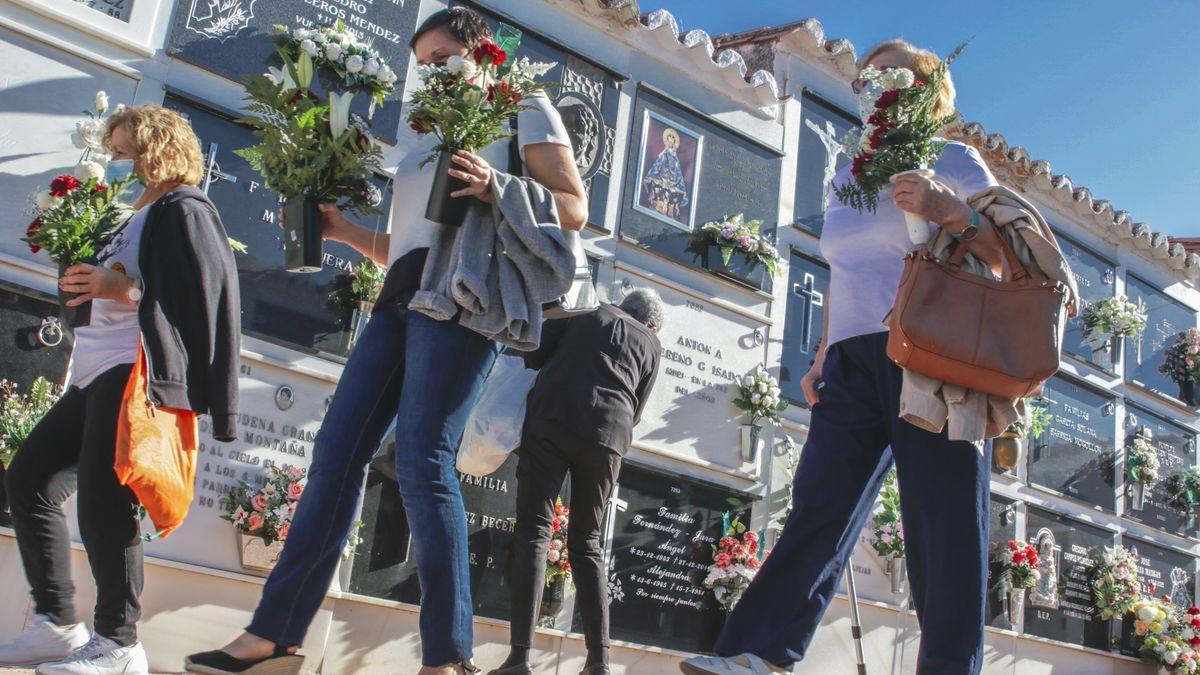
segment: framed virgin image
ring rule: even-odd
[[[638,164],[638,178],[633,207],[634,209],[689,232],[694,228],[704,136],[674,121],[647,109],[644,114]]]

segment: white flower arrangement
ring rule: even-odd
[[[1142,483],[1149,487],[1157,483],[1160,479],[1160,462],[1156,453],[1151,444],[1153,437],[1153,433],[1149,428],[1143,427],[1131,439],[1128,451],[1127,464],[1130,477],[1134,480]]]
[[[368,43],[362,41],[339,19],[332,26],[322,26],[315,29],[297,28],[290,31],[286,26],[276,25],[274,29],[278,50],[286,63],[295,62],[302,52],[311,58],[314,66],[319,69],[323,67],[333,71],[350,91],[368,90],[372,95],[371,112],[377,104],[381,105],[394,88],[398,76],[376,50]]]
[[[1141,334],[1147,323],[1147,314],[1141,303],[1135,304],[1122,294],[1121,296],[1106,298],[1088,305],[1081,316],[1084,328],[1084,341],[1095,349],[1099,349],[1108,345],[1113,337],[1135,337]]]
[[[775,426],[780,426],[779,413],[788,407],[788,402],[780,399],[781,391],[776,379],[767,372],[765,366],[760,364],[738,384],[739,395],[732,403],[749,416],[751,425],[756,425],[760,419],[765,419]]]
[[[58,400],[62,393],[62,388],[40,376],[31,386],[29,393],[21,393],[16,384],[5,380],[0,380],[0,461],[6,469],[23,442],[41,419]]]

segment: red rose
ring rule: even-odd
[[[1012,562],[1019,565],[1025,562],[1025,554],[1020,551],[1013,553]]]
[[[485,61],[489,60],[494,65],[498,66],[504,64],[507,58],[507,53],[492,42],[486,42],[479,45],[473,52],[473,57],[477,64],[481,65],[485,65]]]
[[[44,223],[38,218],[31,222],[27,228],[26,236],[31,238]],[[32,253],[37,253],[41,250],[40,246],[30,243],[29,247]]]
[[[1010,550],[1014,551],[1018,550],[1019,546],[1018,542],[1015,540],[1010,540],[1009,545]]]
[[[70,191],[80,188],[80,182],[74,176],[67,174],[59,176],[52,181],[51,186],[51,195],[58,197],[65,197]]]
[[[1190,624],[1194,627],[1200,627],[1200,617],[1193,617],[1190,622]]]
[[[851,173],[856,176],[857,176],[863,173],[865,166],[866,158],[862,154],[854,157],[851,168]]]
[[[900,89],[892,89],[882,93],[876,103],[877,109],[883,109],[894,105],[898,102],[900,95]]]
[[[889,130],[886,128],[881,126],[876,128],[873,132],[869,140],[870,146],[873,148],[879,148],[882,144]]]

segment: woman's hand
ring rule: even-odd
[[[487,161],[479,156],[464,150],[457,151],[452,159],[461,169],[452,168],[448,170],[450,176],[463,180],[469,185],[465,188],[452,192],[451,197],[457,197],[472,196],[486,203],[491,203],[492,199],[490,187],[492,178],[492,169]]]
[[[72,307],[78,306],[94,299],[106,299],[133,304],[128,297],[128,292],[135,282],[132,278],[120,272],[107,268],[81,263],[68,267],[58,283],[62,290],[80,294],[79,296],[68,301],[66,305]]]
[[[915,214],[948,229],[954,233],[962,232],[970,221],[970,208],[954,194],[950,188],[932,178],[913,173],[907,173],[896,178],[891,194],[898,208],[903,211]]]
[[[819,401],[819,393],[817,386],[821,379],[823,367],[823,353],[814,362],[807,373],[802,378],[801,385],[806,398],[810,406],[815,406]]]

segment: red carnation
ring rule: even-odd
[[[479,45],[473,52],[473,57],[477,64],[484,65],[486,60],[490,60],[492,64],[498,66],[504,64],[507,58],[507,53],[492,42],[486,42]]]
[[[889,130],[886,128],[881,126],[876,128],[873,132],[869,140],[870,146],[877,149],[881,146]]]
[[[1015,551],[1019,548],[1018,542],[1015,540],[1010,540],[1009,545],[1010,550]]]
[[[1025,562],[1026,557],[1024,552],[1018,551],[1013,554],[1012,558],[1012,562],[1019,565]]]
[[[51,186],[51,195],[58,197],[65,197],[69,192],[79,188],[81,183],[74,176],[67,174],[59,176],[52,181]]]
[[[887,117],[886,113],[882,110],[877,110],[868,117],[868,123],[877,127],[886,127],[890,126],[890,122]]]
[[[1190,622],[1190,624],[1194,627],[1200,627],[1200,617],[1193,617]]]
[[[26,237],[32,237],[43,224],[39,217],[31,222],[27,228]],[[32,253],[38,253],[41,249],[41,247],[32,243],[28,243],[29,247]]]
[[[899,101],[900,93],[900,89],[892,89],[882,93],[876,103],[876,107],[879,109],[886,108],[894,105]]]
[[[1200,615],[1200,608],[1193,606],[1189,606],[1186,611],[1188,614],[1193,616]]]
[[[92,189],[93,194],[101,192],[107,189],[107,185],[103,183],[97,183]]]
[[[856,176],[863,173],[865,166],[866,158],[862,155],[858,155],[853,158],[851,169],[851,173]]]

